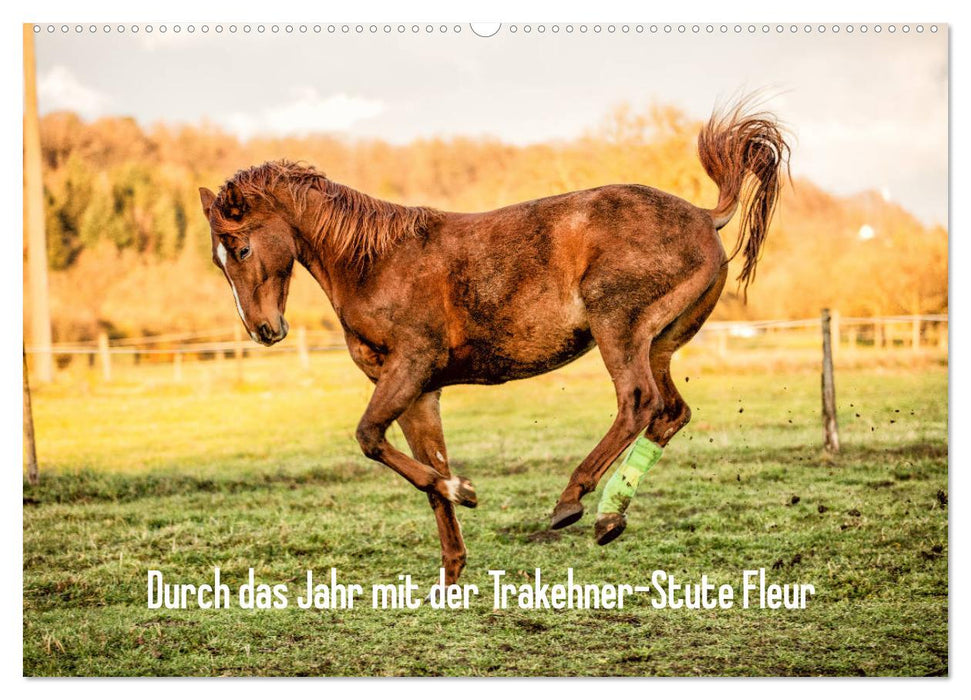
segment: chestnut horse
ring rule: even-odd
[[[242,322],[254,341],[268,346],[285,338],[288,328],[284,313],[292,267],[299,261],[321,285],[340,320],[352,359],[376,386],[355,434],[365,455],[388,466],[426,494],[436,517],[447,583],[454,583],[465,565],[466,551],[453,504],[476,507],[476,491],[467,479],[451,474],[438,405],[442,388],[454,384],[495,384],[544,373],[567,364],[597,345],[615,386],[618,411],[607,433],[573,473],[554,510],[552,528],[574,524],[582,515],[581,497],[593,491],[606,470],[641,433],[662,448],[689,421],[690,411],[671,378],[671,354],[693,337],[715,306],[726,280],[728,259],[718,234],[742,204],[740,233],[734,253],[745,253],[739,283],[747,287],[753,276],[781,185],[789,149],[773,115],[749,112],[744,101],[709,120],[697,139],[701,163],[720,190],[715,208],[702,209],[670,194],[639,184],[611,185],[524,202],[485,213],[456,213],[384,202],[330,180],[316,169],[279,160],[236,173],[217,194],[201,188],[202,207],[211,227],[213,259],[229,281]],[[411,458],[390,444],[385,432],[397,420],[411,449]]]

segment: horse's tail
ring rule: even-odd
[[[742,219],[737,242],[730,259],[744,249],[745,262],[737,279],[745,291],[754,277],[757,264],[782,184],[783,169],[788,172],[789,149],[783,129],[773,114],[748,111],[753,98],[743,98],[727,109],[714,113],[699,135],[698,140],[699,157],[705,170],[720,189],[717,207],[708,211],[717,230],[725,227],[742,203]],[[747,174],[752,176],[746,187]]]

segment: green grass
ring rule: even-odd
[[[587,497],[585,518],[567,530],[548,531],[548,516],[571,471],[611,423],[614,407],[611,384],[595,353],[559,372],[501,387],[453,387],[443,395],[444,421],[453,468],[477,484],[480,508],[460,513],[470,558],[462,582],[478,584],[481,594],[468,610],[373,610],[368,603],[353,610],[147,610],[146,570],[157,567],[172,581],[205,583],[218,565],[225,581],[236,587],[253,566],[259,581],[301,587],[308,567],[322,576],[334,565],[345,582],[388,583],[409,572],[425,590],[438,574],[438,540],[427,500],[389,470],[360,456],[352,434],[370,389],[342,354],[314,356],[310,375],[297,371],[295,357],[247,360],[244,385],[235,384],[232,362],[189,364],[179,386],[161,366],[119,371],[109,387],[83,371],[33,397],[43,483],[24,489],[24,673],[32,675],[935,675],[948,673],[947,369],[837,371],[842,453],[831,460],[820,451],[819,374],[710,372],[687,364],[676,371],[695,416],[641,485],[624,536],[604,549],[592,542],[592,522],[598,493]],[[655,610],[641,594],[620,610],[493,610],[488,569],[501,567],[522,583],[537,566],[551,582],[572,566],[581,582],[647,583],[656,568],[688,581],[738,582],[743,569],[765,567],[773,581],[813,583],[817,593],[805,610]]]

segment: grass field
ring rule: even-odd
[[[948,674],[947,370],[940,368],[837,371],[842,453],[834,459],[821,454],[818,373],[711,372],[688,363],[676,370],[695,417],[640,486],[624,536],[603,549],[592,541],[596,494],[588,495],[585,518],[567,530],[548,531],[548,515],[574,467],[605,431],[615,411],[611,384],[595,352],[555,374],[499,387],[447,388],[442,406],[453,469],[476,483],[480,506],[460,513],[470,557],[462,582],[477,584],[482,593],[467,610],[375,610],[368,603],[352,610],[148,610],[145,572],[159,568],[169,580],[202,584],[220,566],[224,582],[238,586],[252,566],[259,581],[301,589],[308,568],[322,577],[332,565],[348,583],[393,583],[407,572],[426,590],[438,574],[438,540],[427,500],[389,470],[360,456],[352,434],[370,389],[342,354],[314,355],[310,374],[298,372],[294,357],[247,360],[244,385],[236,384],[231,363],[187,365],[184,382],[176,386],[162,367],[120,372],[109,387],[83,372],[34,395],[42,484],[24,488],[24,671],[26,675],[937,675]],[[656,568],[691,581],[738,584],[743,569],[765,567],[772,581],[813,583],[817,593],[805,610],[656,610],[645,594],[629,599],[623,610],[493,610],[489,569],[502,568],[521,584],[537,566],[548,581],[562,581],[569,566],[582,583],[647,583]]]

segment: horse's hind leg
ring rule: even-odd
[[[434,468],[445,478],[451,478],[441,421],[439,403],[440,391],[424,394],[396,420],[403,432],[415,459]],[[442,565],[445,570],[445,582],[449,585],[456,582],[466,563],[466,550],[453,504],[436,492],[430,491],[427,496],[435,516],[441,543]]]
[[[690,421],[691,411],[674,384],[671,374],[670,363],[673,353],[692,338],[710,314],[720,296],[727,274],[726,265],[705,292],[652,341],[649,351],[649,362],[661,401],[661,407],[653,416],[644,433],[645,437],[659,447],[664,448],[678,431]],[[595,530],[598,543],[604,545],[619,537],[626,527],[627,521],[623,512],[598,514]]]
[[[647,427],[663,406],[661,396],[651,371],[649,359],[651,338],[647,336],[638,346],[633,357],[628,357],[624,345],[613,338],[596,338],[605,363],[614,381],[617,400],[617,414],[610,428],[593,450],[574,471],[554,510],[550,526],[555,529],[565,527],[579,520],[584,511],[580,500],[584,495],[595,490],[602,476],[609,467],[642,431]]]
[[[651,369],[663,401],[663,408],[653,419],[645,433],[649,440],[663,447],[690,421],[691,411],[674,384],[669,364],[673,353],[693,338],[710,314],[719,299],[727,277],[726,265],[705,293],[655,339],[650,348],[650,359]]]
[[[720,271],[712,266],[702,266],[666,295],[642,310],[633,324],[626,323],[627,318],[619,318],[616,313],[598,317],[591,314],[591,330],[599,347],[605,364],[614,382],[618,406],[617,416],[607,433],[593,450],[574,471],[553,512],[550,527],[557,528],[568,526],[581,518],[584,509],[579,499],[594,490],[605,472],[638,435],[655,421],[665,411],[665,397],[671,394],[667,383],[662,390],[652,368],[652,350],[656,338],[711,288]],[[598,527],[598,541],[605,543],[613,539],[622,531],[622,527],[609,527],[609,535]],[[671,352],[662,345],[655,357],[660,358]]]

